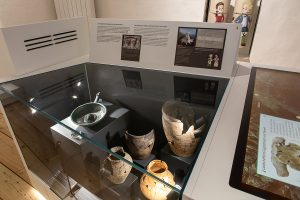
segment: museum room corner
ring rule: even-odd
[[[253,0],[88,0],[0,0],[0,200],[229,200],[300,200],[300,77],[300,56],[299,0],[279,1]]]

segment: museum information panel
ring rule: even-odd
[[[231,175],[230,184],[234,187],[264,198],[271,199],[300,199],[300,107],[299,103],[300,93],[299,87],[300,81],[300,74],[291,72],[257,68],[253,68],[251,74],[238,141],[232,170]]]
[[[239,40],[241,28],[236,24],[217,24],[189,22],[159,21],[128,20],[106,19],[98,18],[89,20],[90,28],[90,61],[94,63],[144,68],[168,71],[223,77],[231,77],[239,44]]]

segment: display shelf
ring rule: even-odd
[[[229,79],[141,69],[129,69],[125,67],[88,64],[74,66],[9,82],[10,85],[14,85],[18,90],[10,91],[6,83],[1,84],[1,90],[10,95],[13,100],[3,107],[7,110],[12,102],[18,102],[25,110],[20,110],[20,114],[26,116],[35,129],[40,129],[42,133],[32,137],[32,145],[34,153],[40,152],[43,145],[42,141],[47,137],[50,145],[59,160],[56,164],[60,166],[65,174],[95,196],[105,199],[113,195],[116,199],[127,196],[128,199],[145,198],[140,190],[139,181],[144,174],[152,178],[157,187],[163,187],[167,199],[175,199],[179,197],[183,189],[196,160],[222,98]],[[93,101],[98,92],[100,92],[101,103],[106,108],[104,117],[97,123],[91,126],[81,126],[74,118],[73,111],[79,107]],[[133,71],[140,74],[140,81],[144,87],[136,88],[128,84],[135,80],[128,80],[132,76],[123,76],[124,69],[129,73]],[[149,163],[156,159],[164,161],[165,165],[158,165],[148,170]],[[15,110],[14,112],[7,112],[9,121],[14,121],[18,116]],[[140,158],[138,152],[133,152],[131,145],[138,145],[137,151],[143,150],[143,154]],[[35,118],[38,116],[52,122],[45,125]],[[178,137],[170,136],[165,133],[171,130],[180,133]],[[127,131],[133,135],[133,139],[141,142],[130,141],[125,136]],[[173,176],[165,179],[158,174],[168,172]],[[89,113],[86,117],[86,122],[90,122],[91,117]],[[15,136],[19,137],[22,129],[16,131]],[[166,105],[176,106],[167,110]],[[190,87],[190,83],[196,84],[198,87]],[[190,94],[188,99],[185,95],[180,94]],[[205,96],[205,100],[201,100],[201,96]],[[183,149],[182,154],[179,148]],[[149,143],[154,137],[154,141]]]

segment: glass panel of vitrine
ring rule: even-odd
[[[8,119],[12,128],[17,141],[27,166],[29,170],[35,174],[46,183],[49,187],[59,198],[64,199],[69,193],[71,188],[75,186],[75,182],[67,176],[62,167],[57,149],[52,137],[50,127],[56,123],[46,118],[38,113],[33,114],[32,109],[28,107],[21,102],[10,96],[1,94],[1,101]]]
[[[39,113],[55,123],[51,127],[52,141],[60,158],[61,164],[64,171],[81,186],[96,194],[95,188],[99,188],[97,181],[107,179],[111,171],[104,168],[107,158],[111,161],[121,159],[123,165],[133,166],[124,183],[119,185],[110,180],[108,182],[121,186],[130,180],[131,174],[137,177],[139,183],[147,182],[148,177],[153,184],[144,184],[146,190],[156,191],[155,188],[173,190],[175,194],[183,188],[203,143],[227,85],[228,80],[224,79],[157,71],[93,64],[75,66],[10,82],[2,85],[3,89],[24,104],[30,107],[31,114]],[[81,126],[75,123],[70,117],[73,110],[79,106],[91,102],[99,91],[101,99],[100,103],[106,107],[106,114],[104,118],[92,126]],[[90,181],[92,186],[84,182],[88,180],[83,173],[76,172],[77,167],[83,171],[89,171],[95,179]],[[177,128],[178,134],[186,138],[175,137],[167,134],[173,132]],[[177,197],[170,192],[170,198]],[[91,167],[94,171],[87,168],[87,166]],[[141,175],[147,173],[147,177]]]

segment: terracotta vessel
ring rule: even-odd
[[[159,181],[145,174],[143,174],[140,180],[140,187],[143,194],[146,198],[153,200],[163,200],[167,199],[167,195],[171,192],[171,188]],[[147,167],[147,171],[167,183],[173,186],[175,185],[175,182],[174,182],[172,173],[168,170],[168,166],[167,165],[164,161],[158,160],[152,160]]]
[[[198,136],[204,133],[205,127],[205,121],[203,117],[195,122],[193,109],[186,103],[174,101],[167,101],[162,108],[162,120],[163,128],[171,150],[175,154],[182,157],[187,157],[191,156],[194,152],[200,140]],[[195,129],[196,123],[199,128]]]
[[[155,135],[154,130],[153,128],[150,132],[144,135],[135,135],[131,134],[127,131],[126,130],[125,136],[126,144],[133,158],[138,159],[144,159],[148,157],[150,155],[154,145],[155,139]]]
[[[111,154],[109,154],[109,155],[104,161],[103,166],[100,170],[100,174],[106,176],[108,180],[115,184],[120,184],[124,183],[132,168],[132,166],[119,159],[115,157]],[[123,150],[123,147],[118,146],[116,147],[111,148],[111,151],[121,156],[125,159],[131,162],[132,162],[132,159],[130,155]]]

